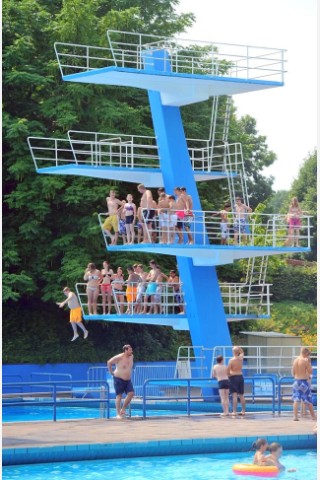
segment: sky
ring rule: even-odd
[[[267,176],[274,176],[273,190],[289,190],[293,181],[297,176],[304,161],[317,145],[317,0],[181,0],[176,12],[193,12],[197,18],[193,26],[180,37],[190,39],[278,48],[288,50],[285,54],[287,72],[284,78],[284,86],[266,90],[233,96],[238,117],[248,114],[256,120],[258,133],[267,137],[268,147],[277,155],[277,159],[272,166],[264,169],[263,173]]]

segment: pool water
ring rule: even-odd
[[[249,478],[253,480],[262,477],[244,477],[233,474],[232,467],[235,463],[252,463],[253,453],[200,454],[177,456],[167,456],[104,460],[71,462],[27,465],[3,467],[3,480],[68,480],[72,478],[78,480],[107,480],[113,478],[119,480],[231,480]],[[296,468],[296,472],[283,472],[279,478],[283,480],[317,480],[317,460],[316,451],[298,450],[293,450],[282,453],[281,462],[288,468]]]
[[[2,422],[45,421],[53,419],[53,408],[49,406],[25,406],[17,407],[11,406],[9,407],[3,407],[2,414]],[[104,409],[94,408],[59,406],[58,404],[57,409],[57,420],[96,419],[104,417],[103,410]],[[186,409],[182,410],[151,410],[147,409],[147,416],[157,416],[172,415],[170,416],[186,415]],[[143,410],[131,408],[131,417],[143,417]],[[110,408],[110,418],[116,417],[116,412],[114,408]],[[190,413],[202,413],[193,411]]]

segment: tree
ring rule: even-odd
[[[313,216],[312,221],[312,231],[311,252],[305,255],[306,260],[316,260],[317,256],[317,151],[315,150],[307,156],[302,165],[299,171],[297,179],[294,180],[290,191],[290,198],[296,196],[300,203],[303,211]]]

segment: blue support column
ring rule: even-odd
[[[199,266],[194,266],[191,258],[178,257],[178,265],[180,277],[183,283],[190,331],[193,345],[203,346],[209,348],[219,345],[231,345],[231,340],[225,314],[215,267]],[[201,210],[201,206],[188,151],[179,107],[167,106],[162,104],[160,92],[148,91],[154,128],[157,140],[160,158],[160,164],[164,180],[164,187],[168,193],[172,193],[175,186],[185,186],[188,193],[192,196],[194,209]],[[153,66],[148,53],[148,69],[162,69],[158,51],[157,58]],[[163,58],[167,65],[168,60],[164,51]],[[197,243],[197,235],[195,235],[195,243]]]

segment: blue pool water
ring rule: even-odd
[[[19,407],[12,406],[8,407],[4,407],[2,411],[2,421],[7,422],[43,421],[52,420],[53,418],[53,408],[49,406],[23,406]],[[92,408],[64,406],[57,406],[57,420],[95,419],[98,418],[103,418],[103,409],[96,408]],[[147,410],[147,416],[156,416],[171,415],[175,416],[180,415],[186,415],[186,410]],[[143,413],[142,409],[133,409],[131,411],[131,417],[142,417]],[[110,408],[110,418],[117,416],[114,408]],[[191,412],[194,413],[201,413],[199,412]]]
[[[259,477],[244,477],[233,475],[232,466],[236,463],[251,463],[254,455],[246,453],[225,453],[223,454],[199,454],[179,456],[150,457],[106,460],[71,462],[27,465],[3,467],[3,480],[68,480],[72,479],[81,480],[107,480],[113,478],[117,480],[225,480],[240,480],[245,478],[254,480]],[[296,472],[285,472],[280,475],[279,480],[317,480],[316,463],[316,451],[292,450],[282,453],[281,462],[288,468],[296,468]]]

